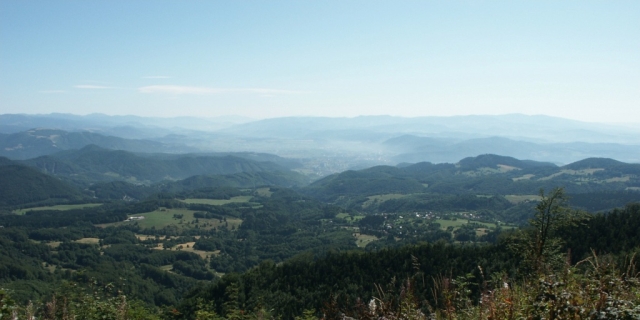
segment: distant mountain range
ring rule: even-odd
[[[171,145],[149,140],[127,139],[111,136],[107,136],[86,131],[80,132],[70,132],[54,129],[45,129],[41,128],[10,134],[0,134],[0,155],[14,159],[28,159],[44,155],[48,155],[64,150],[79,149],[91,144],[98,145],[104,148],[137,152],[192,152],[198,150],[182,145]]]
[[[490,116],[426,117],[408,118],[385,116],[366,116],[351,118],[298,117],[277,118],[254,121],[238,118],[211,119],[197,118],[154,118],[96,115],[81,116],[61,114],[39,115],[6,115],[0,115],[0,155],[13,159],[28,159],[65,150],[77,149],[92,144],[108,149],[152,153],[232,153],[269,154],[295,160],[300,171],[315,179],[329,174],[374,166],[424,162],[441,163],[454,163],[466,157],[487,154],[498,154],[516,158],[555,163],[561,165],[592,157],[609,158],[629,163],[640,163],[640,126],[589,123],[545,116],[508,115]]]

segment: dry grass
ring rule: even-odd
[[[507,172],[515,170],[519,170],[521,169],[516,167],[500,164],[498,164],[498,170],[501,172]]]
[[[514,181],[529,180],[536,176],[533,174],[526,174],[520,177],[512,178],[513,182]]]
[[[72,241],[76,243],[91,244],[99,244],[100,239],[98,238],[83,238],[78,240]]]
[[[270,191],[270,188],[266,187],[264,188],[259,188],[255,191],[258,196],[267,197],[272,197],[270,196],[274,193]]]

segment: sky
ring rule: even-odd
[[[236,115],[258,119],[288,116],[354,117],[359,115],[442,116],[479,114],[542,114],[591,122],[640,123],[640,1],[333,1],[145,1],[0,0],[0,113],[46,114],[57,113],[155,116],[162,117],[185,116],[210,117]]]

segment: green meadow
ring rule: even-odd
[[[183,200],[180,201],[190,204],[196,204],[217,205],[223,205],[231,203],[246,203],[251,200],[253,196],[237,196],[229,199],[196,199],[192,198]]]
[[[29,208],[14,210],[13,213],[20,215],[22,215],[29,211],[57,210],[61,211],[86,208],[92,207],[96,207],[102,205],[101,203],[87,203],[85,204],[79,204],[63,205],[45,206],[39,207]]]
[[[147,213],[131,215],[130,217],[142,216],[144,219],[138,220],[117,222],[117,223],[104,224],[98,225],[102,227],[113,226],[118,226],[137,223],[141,228],[152,228],[161,229],[172,225],[176,226],[180,229],[193,229],[197,228],[206,230],[209,229],[225,227],[229,229],[236,229],[243,221],[237,218],[227,217],[225,222],[217,219],[212,219],[194,218],[195,211],[181,208],[161,208]]]

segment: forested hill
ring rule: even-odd
[[[545,167],[557,168],[557,165],[547,162],[542,162],[530,160],[521,160],[511,157],[503,156],[492,154],[486,154],[475,157],[468,157],[461,160],[457,163],[457,165],[461,171],[467,171],[476,170],[484,168],[499,169],[502,167],[508,167],[516,169],[527,169]]]
[[[78,183],[85,184],[103,181],[126,181],[138,184],[149,184],[165,180],[178,180],[197,175],[227,175],[241,173],[270,172],[274,173],[282,172],[289,176],[295,176],[296,183],[291,182],[290,185],[307,182],[302,175],[292,172],[288,168],[269,162],[260,162],[233,156],[178,155],[167,156],[159,154],[142,155],[125,151],[109,150],[94,145],[90,145],[78,150],[70,150],[23,161],[23,163],[59,177],[64,177]]]
[[[303,189],[306,194],[331,202],[342,201],[349,198],[366,197],[375,195],[428,193],[435,194],[492,194],[513,195],[537,194],[541,188],[549,190],[555,186],[562,186],[570,193],[580,193],[640,190],[640,164],[628,164],[610,159],[587,159],[561,167],[549,163],[526,160],[519,160],[514,158],[494,155],[482,155],[476,157],[466,158],[455,164],[443,164],[419,163],[411,165],[405,164],[396,167],[386,166],[379,166],[357,171],[348,171],[326,177],[315,182]]]
[[[254,189],[261,186],[270,186],[289,187],[303,185],[307,183],[306,177],[292,171],[284,172],[272,172],[263,171],[259,172],[242,172],[225,175],[199,175],[176,181],[163,181],[149,186],[141,185],[137,185],[122,181],[114,181],[98,183],[92,185],[88,187],[96,198],[103,200],[113,200],[127,198],[141,200],[159,193],[182,193],[195,190],[223,187],[245,188]]]
[[[77,189],[65,183],[54,177],[42,173],[35,169],[20,165],[6,164],[8,165],[0,165],[0,207],[4,207],[20,205],[39,205],[51,203],[67,203],[80,200],[84,198],[81,192]],[[0,162],[3,162],[1,157]]]

